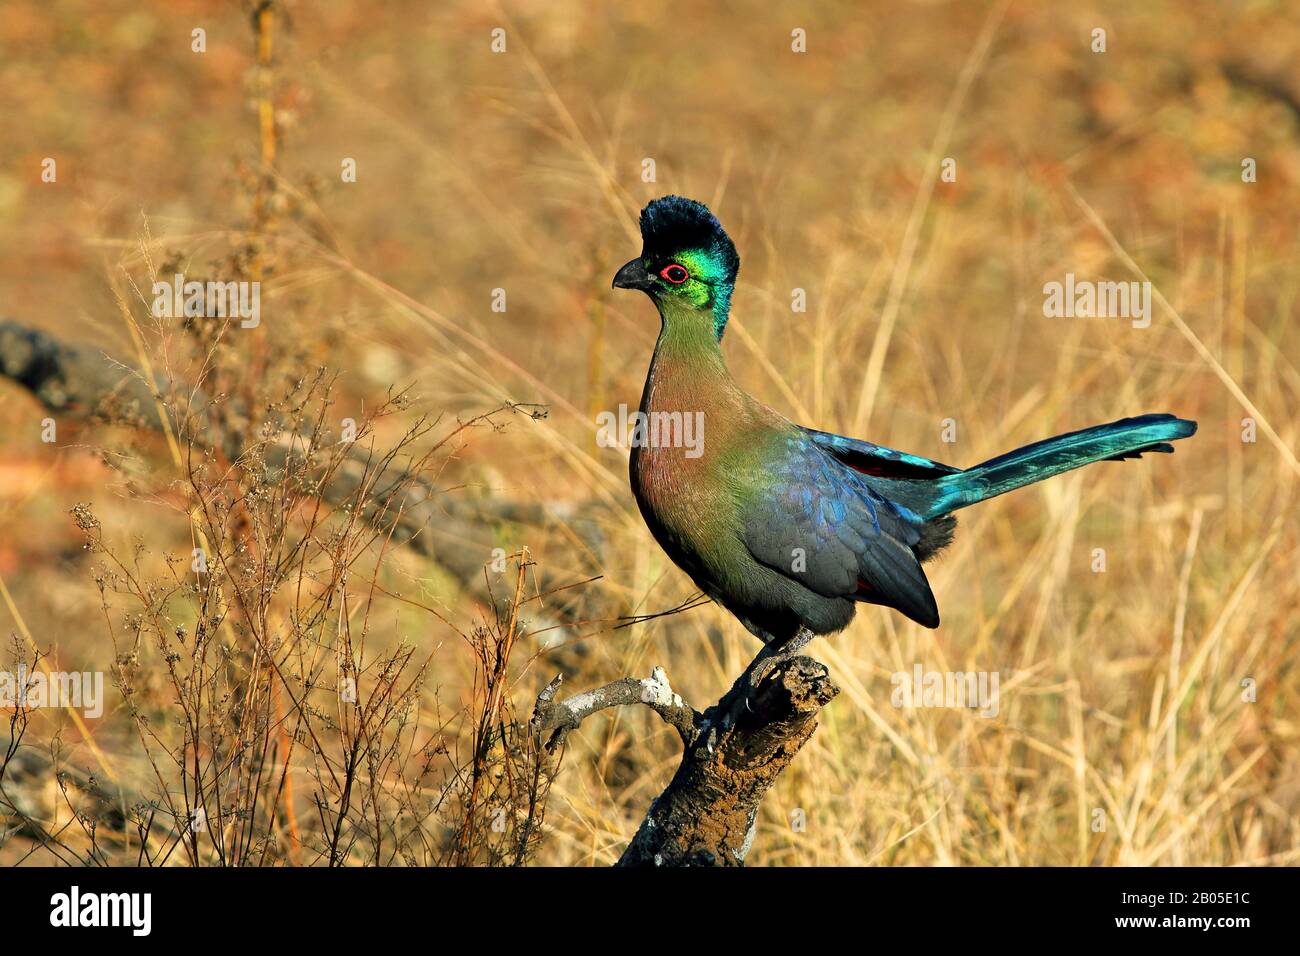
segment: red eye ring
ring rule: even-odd
[[[677,285],[683,284],[690,276],[688,270],[684,267],[676,263],[672,263],[662,269],[659,274],[664,280],[672,284]]]

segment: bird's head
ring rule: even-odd
[[[641,211],[640,222],[643,244],[642,254],[624,265],[614,277],[613,287],[646,291],[665,318],[669,313],[699,313],[712,322],[715,335],[721,339],[726,324],[732,292],[739,267],[739,259],[734,245],[720,224],[707,207],[696,201],[676,196],[666,196],[652,201]]]

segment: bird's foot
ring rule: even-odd
[[[720,715],[716,726],[720,733],[727,732],[745,712],[754,713],[753,701],[757,698],[760,688],[769,676],[794,660],[813,637],[813,633],[802,626],[793,637],[780,645],[767,644],[758,654],[737,681],[730,696],[733,696],[732,706],[728,708]]]
[[[770,643],[759,654],[747,670],[749,687],[755,693],[767,677],[776,670],[794,660],[815,635],[807,628],[801,626],[793,637],[774,648]]]

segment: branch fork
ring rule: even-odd
[[[620,861],[619,866],[742,866],[753,839],[761,800],[816,729],[818,712],[839,693],[825,666],[809,657],[775,654],[766,647],[721,700],[701,714],[674,692],[662,667],[655,667],[648,679],[625,678],[557,702],[561,676],[554,678],[538,696],[532,723],[538,735],[550,734],[546,749],[553,752],[586,717],[613,706],[648,705],[677,730],[684,744],[682,760],[669,786],[656,798]]]

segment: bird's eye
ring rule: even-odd
[[[678,264],[674,263],[667,266],[660,271],[659,275],[668,282],[675,285],[679,285],[685,282],[689,277],[689,273],[687,269]]]

